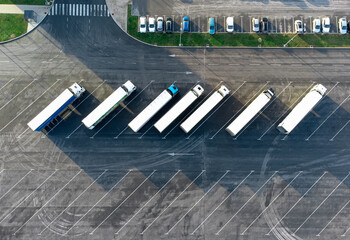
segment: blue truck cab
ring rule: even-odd
[[[175,96],[178,92],[178,89],[175,85],[171,85],[168,89],[168,91],[173,95],[171,96]]]

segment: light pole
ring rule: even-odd
[[[183,23],[181,21],[180,32],[180,41],[179,46],[182,46],[181,41],[182,29],[182,25]]]

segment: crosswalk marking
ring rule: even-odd
[[[57,16],[88,16],[103,17],[107,17],[111,16],[106,5],[94,4],[54,4],[50,10],[48,14],[48,15]]]

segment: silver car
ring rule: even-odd
[[[163,32],[163,20],[164,22],[163,17],[158,17],[157,20],[157,31],[161,32],[162,30]]]

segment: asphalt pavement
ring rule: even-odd
[[[122,31],[104,9],[104,1],[70,1],[63,4],[86,4],[85,9],[99,9],[101,14],[90,14],[74,15],[66,10],[59,14],[50,14],[36,30],[19,40],[0,46],[0,162],[1,166],[0,175],[0,228],[2,239],[249,239],[344,239],[348,236],[349,152],[349,141],[350,51],[346,49],[284,49],[170,48],[159,48],[145,45],[131,38]],[[59,94],[74,82],[78,82],[88,90],[75,105],[81,116],[73,113],[65,120],[60,119],[48,129],[48,135],[31,131],[26,124]],[[328,93],[316,107],[287,138],[274,128],[315,82],[327,86]],[[81,120],[126,80],[132,80],[138,90],[123,102],[134,114],[119,107],[91,131],[81,125]],[[253,100],[256,95],[267,88],[275,89],[276,98],[239,136],[232,138],[225,130],[226,125]],[[161,135],[151,126],[197,82],[205,88],[204,95]],[[181,92],[137,134],[126,126],[146,105],[173,82]],[[187,135],[179,128],[178,124],[222,83],[232,91],[216,108]]]

